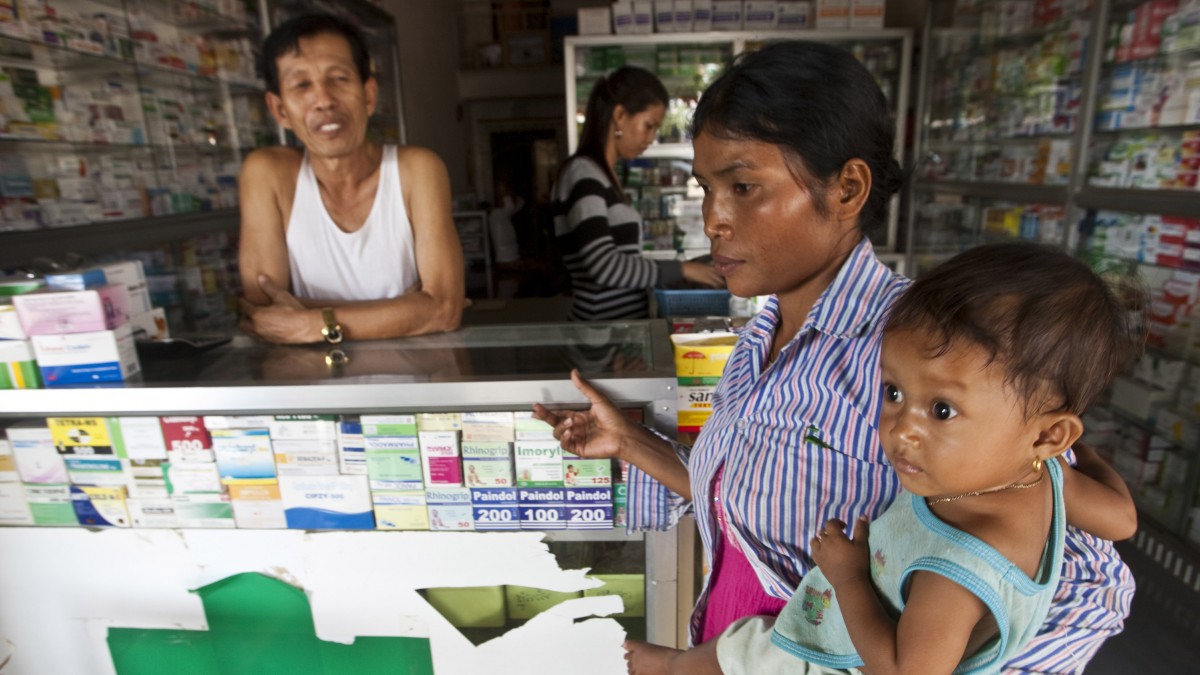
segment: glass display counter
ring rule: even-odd
[[[488,532],[161,528],[2,527],[0,540],[0,591],[81,595],[85,622],[70,612],[32,620],[29,606],[9,602],[0,607],[0,637],[39,654],[35,669],[12,672],[112,672],[87,665],[118,654],[112,638],[96,638],[95,627],[189,626],[198,623],[186,611],[157,605],[162,583],[193,594],[246,572],[260,572],[302,587],[311,597],[317,638],[375,635],[428,637],[437,673],[477,672],[485,648],[502,659],[529,659],[522,646],[531,634],[552,647],[529,663],[530,672],[544,672],[564,648],[597,655],[570,672],[623,673],[621,634],[675,646],[692,599],[680,596],[678,580],[694,566],[691,547],[680,548],[678,531],[627,534],[620,525],[609,529]],[[344,415],[508,411],[528,411],[535,401],[551,407],[580,408],[587,403],[569,379],[575,367],[630,415],[670,437],[675,433],[677,407],[673,361],[665,321],[635,321],[618,323],[491,325],[466,327],[454,333],[338,345],[273,346],[238,335],[226,344],[202,352],[143,353],[141,378],[119,386],[0,391],[0,427],[31,418],[84,416],[118,418],[189,415]],[[447,587],[490,595],[507,588],[509,608],[526,603],[492,623],[477,624],[454,613],[479,604],[440,606]],[[319,590],[337,588],[336,604],[371,607],[382,601],[362,588],[378,589],[388,597],[405,588],[390,616],[369,627],[330,611]],[[60,555],[85,555],[95,546],[125,562],[79,568],[64,587],[43,563]],[[96,650],[67,657],[49,646],[76,637]],[[117,610],[99,609],[114,592],[122,596]],[[353,580],[326,566],[354,565]],[[594,590],[596,578],[612,586],[612,593]],[[608,604],[605,595],[622,595],[624,605]],[[382,565],[391,555],[399,567]]]

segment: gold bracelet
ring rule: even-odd
[[[345,336],[341,326],[337,321],[332,307],[326,307],[321,310],[324,324],[320,332],[328,344],[340,344]]]

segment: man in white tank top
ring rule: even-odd
[[[313,15],[294,18],[277,27],[264,43],[262,58],[267,84],[266,102],[277,122],[294,133],[307,150],[278,146],[256,150],[245,159],[239,179],[241,207],[241,245],[239,261],[245,297],[242,303],[243,329],[269,342],[291,343],[384,338],[453,330],[458,327],[465,302],[463,256],[452,218],[448,173],[442,160],[426,148],[377,146],[366,139],[367,122],[376,104],[378,88],[369,71],[369,54],[358,30],[332,15]]]

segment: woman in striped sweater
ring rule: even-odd
[[[553,189],[554,227],[560,251],[573,283],[573,302],[569,319],[582,321],[648,318],[649,308],[646,289],[674,285],[684,280],[706,287],[723,287],[723,279],[708,265],[693,262],[655,261],[640,256],[641,217],[627,201],[615,170],[618,160],[638,158],[653,141],[666,111],[668,93],[658,78],[643,69],[627,66],[597,80],[590,95],[579,147],[561,168]]]
[[[885,222],[889,200],[903,181],[894,156],[894,127],[885,98],[869,72],[845,49],[817,43],[781,40],[741,57],[703,94],[693,118],[694,171],[705,193],[703,212],[715,266],[738,296],[771,295],[766,305],[743,329],[714,395],[713,412],[692,449],[670,442],[633,423],[575,372],[572,379],[592,404],[586,412],[535,410],[569,451],[585,457],[617,457],[630,463],[627,522],[631,529],[666,529],[688,510],[695,513],[709,571],[690,622],[693,645],[714,638],[737,619],[754,614],[776,615],[812,565],[811,538],[830,518],[852,523],[862,515],[874,520],[896,497],[900,484],[879,443],[882,332],[893,304],[909,283],[878,262],[863,231]],[[1042,631],[1006,666],[1005,672],[1078,673],[1106,638],[1121,630],[1132,599],[1134,580],[1111,543],[1070,527],[1067,535],[1060,583]]]

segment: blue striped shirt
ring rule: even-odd
[[[741,333],[714,396],[712,413],[692,449],[675,445],[689,469],[693,499],[703,505],[718,497],[725,507],[727,525],[741,545],[766,592],[786,600],[811,565],[809,540],[825,521],[834,517],[851,524],[859,515],[878,516],[897,495],[900,485],[880,446],[878,424],[881,401],[880,348],[886,315],[909,282],[878,261],[868,240],[863,239],[810,311],[804,326],[783,348],[774,364],[765,367],[780,318],[777,298],[772,297]],[[1120,631],[1132,597],[1132,578],[1110,544],[1071,529],[1066,545],[1063,577],[1047,625],[1017,661],[1030,671],[1075,672],[1092,656],[1105,637]],[[627,516],[630,529],[666,529],[691,506],[635,468],[630,469]],[[707,570],[721,531],[709,508],[696,508],[695,515],[704,546]],[[723,467],[720,496],[711,494],[714,475]],[[707,577],[696,608],[704,608],[712,579]],[[691,624],[693,640],[699,634],[702,612],[695,611]]]

